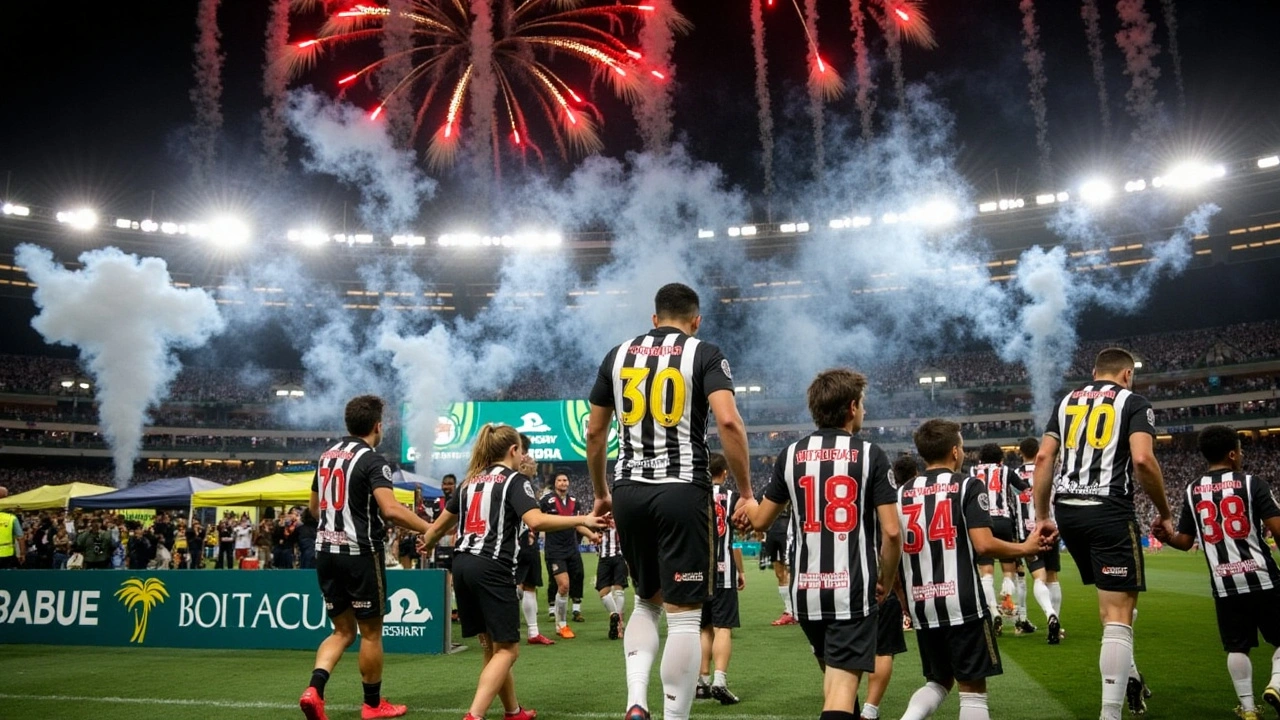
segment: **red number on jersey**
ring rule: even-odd
[[[821,522],[817,518],[819,513],[815,476],[806,475],[800,478],[797,484],[805,491],[806,503],[804,522],[801,530],[807,533],[820,533],[824,526],[831,532],[844,533],[852,532],[858,526],[858,511],[856,503],[858,484],[853,478],[843,475],[834,475],[827,479],[823,487],[823,494],[826,504]]]
[[[1003,473],[999,468],[995,468],[987,480],[987,487],[991,492],[998,493],[1002,492],[1003,482]]]
[[[946,549],[955,549],[957,531],[951,519],[951,499],[942,499],[937,501],[933,517],[929,521],[927,538],[929,542],[941,541]],[[908,554],[918,554],[925,548],[926,534],[920,520],[925,506],[921,504],[902,505],[902,510],[908,519],[903,545],[904,552]]]
[[[1201,521],[1203,541],[1207,544],[1217,544],[1227,537],[1237,540],[1247,538],[1251,530],[1244,501],[1241,497],[1232,495],[1223,497],[1220,503],[1216,504],[1210,500],[1202,500],[1196,504],[1195,510]]]
[[[717,537],[724,537],[727,530],[725,519],[726,510],[722,504],[718,502],[713,502],[713,504],[716,520]]]
[[[907,524],[903,541],[903,551],[908,554],[917,554],[923,549],[925,542],[924,530],[919,521],[924,508],[923,504],[908,504],[900,506],[907,519]]]
[[[331,507],[339,512],[345,508],[346,482],[345,473],[341,467],[331,468],[321,467],[318,472],[320,477],[319,508],[325,510]]]
[[[473,496],[469,502],[464,525],[464,532],[467,534],[473,534],[483,536],[487,533],[487,521],[482,517],[481,508],[482,504],[478,497]]]

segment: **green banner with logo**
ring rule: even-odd
[[[106,645],[195,648],[297,649],[314,650],[331,631],[314,570],[245,571],[171,571],[51,570],[0,572],[0,643],[26,644]],[[387,653],[444,653],[447,649],[450,618],[445,595],[445,573],[441,570],[393,570],[387,572],[388,614],[384,617],[383,642]]]
[[[470,448],[481,427],[489,423],[510,425],[530,438],[533,457],[538,461],[584,462],[586,458],[586,427],[591,405],[583,399],[555,401],[468,402],[450,404],[438,418],[432,453],[433,460],[450,460],[466,462],[470,456]],[[407,434],[402,434],[402,463],[417,462],[418,449],[410,445]],[[616,458],[618,447],[616,419],[611,427],[608,442],[608,457]],[[409,404],[402,407],[402,417],[408,418]]]

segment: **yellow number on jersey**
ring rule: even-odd
[[[1092,408],[1086,405],[1067,405],[1065,411],[1070,420],[1065,441],[1065,448],[1072,449],[1077,448],[1081,422],[1085,421],[1086,441],[1092,447],[1099,450],[1104,449],[1112,442],[1115,425],[1116,413],[1113,405],[1100,404]]]
[[[624,382],[623,398],[631,404],[621,415],[622,424],[633,427],[643,419],[647,409],[661,427],[673,427],[679,424],[682,418],[687,392],[687,388],[684,377],[678,368],[668,367],[658,372],[654,382],[647,404],[643,387],[651,371],[646,367],[623,367],[620,371],[621,378]],[[667,410],[667,400],[669,400],[671,409]]]

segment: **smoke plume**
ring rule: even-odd
[[[824,69],[816,66],[809,76],[808,92],[809,98],[809,112],[813,128],[814,150],[813,172],[815,180],[820,182],[824,175],[825,163],[825,124],[824,89],[821,83]],[[822,62],[818,54],[818,24],[819,20],[817,0],[804,0],[804,20],[809,39],[815,56],[815,66]],[[825,72],[835,72],[828,68]]]
[[[639,37],[641,51],[648,65],[661,68],[666,77],[664,82],[644,82],[639,88],[637,101],[632,108],[638,122],[640,135],[646,150],[658,152],[667,148],[671,140],[673,116],[671,104],[671,88],[676,78],[676,69],[672,62],[675,31],[684,21],[674,8],[672,0],[654,0],[649,3],[654,9],[648,13]]]
[[[16,259],[36,285],[34,300],[40,311],[31,324],[48,342],[76,347],[94,381],[102,429],[113,454],[116,484],[123,488],[132,475],[134,462],[138,455],[148,408],[161,402],[180,367],[172,352],[173,348],[197,348],[224,327],[223,320],[213,299],[201,289],[175,289],[164,261],[157,258],[138,258],[110,247],[81,254],[82,270],[70,271],[56,261],[49,250],[26,244],[17,247]]]
[[[854,37],[853,46],[855,57],[856,102],[861,123],[861,137],[866,141],[871,140],[874,129],[875,100],[873,94],[875,88],[873,84],[869,54],[866,37],[866,17],[862,0],[850,0],[850,5]]]
[[[209,182],[216,161],[217,145],[223,122],[221,106],[223,56],[220,47],[221,35],[217,20],[220,0],[200,0],[197,17],[198,38],[195,47],[195,84],[189,94],[195,110],[195,124],[192,130],[193,172],[197,182]]]
[[[384,106],[381,116],[385,118],[394,148],[405,148],[409,146],[415,123],[413,106],[408,89],[403,87],[396,91],[399,83],[411,74],[413,67],[413,60],[410,54],[414,46],[413,34],[414,24],[410,16],[413,11],[413,0],[387,0],[388,15],[382,27],[381,46],[384,61],[377,71],[377,82]]]
[[[1118,0],[1117,9],[1121,22],[1121,29],[1116,35],[1116,41],[1126,60],[1125,74],[1130,77],[1131,85],[1126,93],[1127,109],[1137,123],[1133,135],[1137,139],[1149,140],[1154,136],[1159,120],[1161,106],[1158,100],[1156,84],[1161,72],[1154,62],[1161,49],[1154,39],[1155,27],[1144,7],[1144,0]]]
[[[758,108],[759,137],[762,151],[762,162],[764,177],[764,192],[767,197],[771,197],[773,192],[773,173],[774,151],[773,123],[770,93],[768,83],[768,67],[765,49],[765,30],[763,20],[762,0],[751,0],[752,43],[755,66],[755,92]]]
[[[267,105],[261,112],[263,153],[262,161],[265,174],[270,184],[278,186],[284,175],[287,163],[287,119],[285,115],[288,101],[287,90],[289,71],[284,59],[289,37],[289,16],[292,0],[272,0],[270,16],[264,42],[265,60],[264,67],[263,92]]]
[[[1036,22],[1034,0],[1020,0],[1019,7],[1022,14],[1022,42],[1024,49],[1024,61],[1028,69],[1030,100],[1036,127],[1036,139],[1039,156],[1040,182],[1047,183],[1053,179],[1052,173],[1050,147],[1048,139],[1048,123],[1045,93],[1046,79],[1044,65],[1045,55],[1041,48],[1039,39],[1040,31]]]
[[[1100,16],[1096,0],[1082,0],[1081,15],[1085,25],[1088,50],[1091,61],[1094,80],[1097,88],[1100,116],[1104,132],[1110,134],[1111,120],[1103,54],[1103,45],[1100,24]]]
[[[493,68],[493,20],[491,0],[472,0],[471,7],[474,15],[470,38],[473,71],[470,84],[472,119],[473,149],[477,177],[484,177],[493,158],[494,113],[497,96],[497,81]]]
[[[1178,43],[1178,32],[1177,13],[1175,0],[1162,0],[1163,15],[1168,35],[1168,47],[1173,66],[1178,97],[1178,101],[1180,114],[1185,115],[1186,105],[1185,89],[1181,56]]]

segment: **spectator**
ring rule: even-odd
[[[94,517],[90,522],[88,531],[80,534],[76,541],[76,547],[83,555],[85,569],[109,569],[111,564],[112,546],[110,534],[104,531],[98,518]]]
[[[218,541],[218,550],[215,568],[220,569],[232,569],[235,565],[235,558],[234,554],[236,537],[236,527],[233,521],[233,515],[228,511],[217,525],[216,530]]]
[[[128,568],[132,570],[146,570],[153,562],[156,552],[156,546],[153,533],[146,531],[140,522],[133,527],[128,546]]]
[[[298,527],[297,540],[299,555],[299,569],[315,569],[315,550],[318,522],[308,509],[303,509],[301,523]]]
[[[72,547],[72,539],[68,532],[65,524],[59,523],[52,538],[53,554],[51,560],[52,569],[65,569]]]

